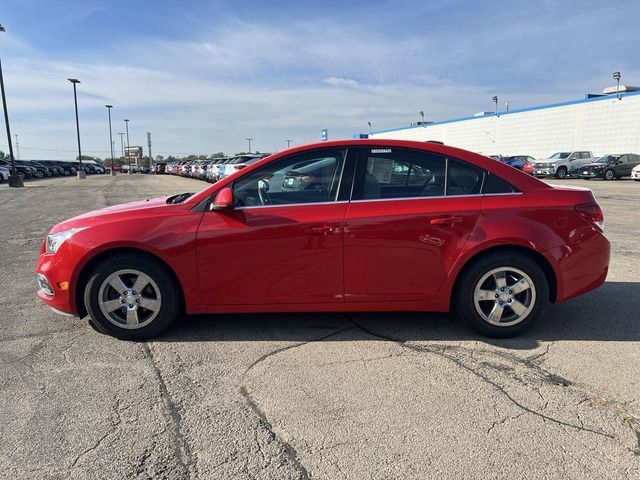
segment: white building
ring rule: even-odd
[[[583,99],[504,112],[492,113],[487,112],[474,116],[395,129],[375,132],[368,136],[372,138],[399,139],[420,141],[435,140],[453,146],[487,155],[530,155],[537,158],[545,158],[558,151],[588,150],[598,156],[610,153],[640,153],[640,91],[635,87],[625,87],[620,85],[619,100],[614,88],[605,90],[606,95],[589,95]]]

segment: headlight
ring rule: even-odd
[[[46,244],[46,253],[51,254],[56,253],[60,246],[68,239],[76,233],[80,231],[85,229],[86,227],[80,228],[74,228],[66,230],[52,234],[47,235]]]

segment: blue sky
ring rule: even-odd
[[[640,2],[621,0],[614,7],[603,1],[381,1],[265,2],[73,0],[3,0],[0,22],[8,31],[0,34],[0,53],[3,63],[12,131],[19,135],[21,158],[67,158],[74,155],[75,135],[72,90],[67,77],[80,78],[79,99],[83,153],[106,157],[109,146],[105,103],[113,104],[114,133],[123,131],[122,119],[130,118],[131,145],[144,143],[147,130],[153,133],[154,154],[232,152],[246,149],[245,137],[255,137],[253,144],[261,152],[283,149],[287,138],[298,144],[319,140],[321,128],[328,128],[330,138],[350,138],[353,132],[368,131],[367,121],[376,129],[395,128],[416,120],[421,109],[429,120],[440,120],[492,109],[493,94],[517,108],[581,97],[612,84],[611,72],[622,71],[624,84],[640,85],[637,32]],[[0,148],[6,151],[6,134],[1,129]]]

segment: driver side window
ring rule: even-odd
[[[270,163],[259,169],[246,175],[235,182],[233,186],[236,207],[246,207],[272,205],[285,205],[327,202],[336,200],[341,176],[346,154],[346,149],[323,149],[286,157]]]

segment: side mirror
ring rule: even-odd
[[[233,192],[231,188],[225,187],[217,193],[211,208],[213,210],[226,210],[234,208],[234,203]]]

